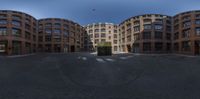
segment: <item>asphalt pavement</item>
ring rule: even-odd
[[[80,53],[58,54],[35,54],[30,56],[18,57],[0,57],[0,99],[200,99],[200,57],[192,57],[177,55],[150,55],[128,54],[121,54],[110,56],[97,56],[93,54],[87,53]]]

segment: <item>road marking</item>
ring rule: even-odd
[[[102,63],[106,63],[105,62],[104,60],[100,58],[96,58],[97,61]]]
[[[134,56],[128,56],[128,58],[132,58]]]
[[[112,62],[114,62],[116,60],[108,58],[105,60]]]
[[[88,59],[86,57],[82,57],[82,61],[83,59],[84,61]]]
[[[80,56],[76,59],[81,59],[81,56]]]
[[[124,59],[123,60],[127,59],[127,57],[120,57],[120,59]]]
[[[132,56],[129,56],[125,57],[121,57],[119,58],[124,60],[127,59],[134,57]]]

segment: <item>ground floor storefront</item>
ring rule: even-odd
[[[28,54],[33,53],[37,51],[37,47],[36,44],[34,44],[29,42],[25,42],[12,40],[13,41],[3,40],[5,41],[0,41],[0,55],[17,55]]]

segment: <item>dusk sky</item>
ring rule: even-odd
[[[81,24],[81,25],[85,25],[90,23],[101,22],[110,22],[118,24],[124,20],[128,18],[136,15],[152,13],[170,15],[174,15],[181,12],[191,10],[200,10],[200,1],[198,0],[0,0],[0,9],[3,10],[15,10],[25,12],[37,18],[37,19],[44,18],[52,17],[69,19]]]

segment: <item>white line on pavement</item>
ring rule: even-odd
[[[114,62],[116,60],[108,58],[105,60],[112,62]]]
[[[84,61],[88,59],[86,57],[82,57],[82,61],[83,59]]]
[[[106,63],[105,62],[104,60],[100,58],[96,58],[97,61],[102,63]]]
[[[128,58],[132,58],[134,56],[128,56]]]
[[[80,56],[76,59],[81,59],[81,56]]]
[[[127,57],[120,57],[120,59],[124,59],[123,60],[127,59]]]

